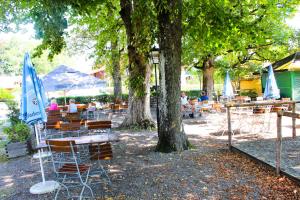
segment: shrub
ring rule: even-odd
[[[12,93],[8,90],[0,88],[0,101],[6,101],[14,99],[14,97]]]
[[[242,90],[240,93],[241,96],[247,96],[251,98],[256,98],[258,95],[256,91],[254,90]]]
[[[8,115],[9,120],[12,126],[14,126],[16,124],[21,123],[21,120],[19,119],[20,111],[18,105],[15,101],[9,100],[11,101],[7,101],[6,103],[10,112]]]
[[[30,136],[30,129],[26,124],[22,123],[18,123],[9,127],[5,127],[3,131],[8,137],[9,141],[14,142],[23,142],[28,140]]]
[[[112,102],[114,101],[114,97],[113,95],[103,94],[104,95],[90,96],[78,96],[74,97],[72,96],[68,96],[67,95],[66,100],[68,104],[69,99],[75,99],[75,102],[78,103],[82,104],[86,104],[90,102],[95,101],[103,103],[107,103]],[[58,104],[62,105],[64,102],[65,97],[60,97],[56,99]],[[129,100],[128,99],[128,94],[123,94],[122,96],[122,100],[125,101]]]

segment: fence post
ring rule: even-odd
[[[280,171],[281,155],[281,148],[282,142],[281,144],[282,139],[281,130],[282,132],[281,128],[282,122],[282,112],[280,112],[282,111],[278,112],[277,117],[277,131],[276,148],[276,173],[278,177],[280,175]]]
[[[292,120],[292,134],[294,140],[296,137],[296,118],[293,117]],[[294,114],[296,110],[296,107],[294,102],[292,105],[292,113]]]
[[[227,114],[228,128],[228,144],[229,150],[231,150],[232,138],[231,122],[230,108],[231,107],[227,106]]]

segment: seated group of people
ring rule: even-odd
[[[188,115],[192,118],[194,118],[194,115],[196,107],[194,101],[192,101],[192,100],[188,98],[184,92],[182,92],[181,95],[181,112],[184,112],[188,110],[189,109],[191,110],[191,114]],[[196,101],[199,103],[197,104],[201,104],[201,103],[209,100],[209,98],[204,90],[203,92],[202,90],[201,95]]]
[[[77,110],[77,105],[76,107],[75,100],[73,99],[71,99],[70,98],[68,107],[67,112],[70,113],[75,113],[79,110]],[[57,103],[56,99],[52,99],[49,107],[49,110],[60,110],[60,109]]]

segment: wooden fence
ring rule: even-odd
[[[289,117],[291,117],[293,121],[293,123],[296,119],[300,119],[300,114],[298,113],[293,112],[288,112],[278,111],[277,114],[277,130],[276,147],[276,172],[278,176],[280,173],[281,159],[282,141],[282,116]],[[296,134],[296,129],[294,123],[293,125],[293,138],[295,138]]]
[[[295,138],[296,136],[296,119],[300,119],[300,115],[299,113],[295,113],[296,109],[296,103],[300,103],[300,101],[277,101],[273,102],[266,102],[246,103],[239,104],[235,103],[228,103],[225,105],[227,109],[228,132],[228,146],[230,151],[232,147],[232,134],[231,117],[231,113],[230,111],[232,107],[249,107],[258,106],[256,107],[263,106],[271,105],[274,106],[280,106],[284,104],[288,104],[292,106],[292,111],[290,112],[277,111],[277,129],[276,150],[276,172],[279,176],[280,172],[281,154],[281,150],[282,142],[281,144],[282,138],[281,130],[282,124],[282,116],[291,117],[292,119],[292,137]]]
[[[292,113],[295,113],[296,103],[300,103],[300,101],[276,101],[272,102],[264,102],[246,103],[240,103],[242,104],[236,103],[228,103],[224,106],[227,108],[227,113],[228,131],[228,146],[231,151],[232,143],[232,135],[231,118],[231,114],[230,109],[233,107],[249,107],[258,106],[256,107],[263,106],[271,105],[274,106],[280,106],[284,104],[288,104],[292,106]],[[293,138],[297,137],[296,136],[296,120],[297,119],[293,118],[292,119]]]

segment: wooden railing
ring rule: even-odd
[[[280,174],[281,158],[282,140],[282,116],[289,117],[290,117],[293,119],[293,123],[296,119],[300,119],[300,113],[288,112],[278,111],[277,114],[277,130],[276,147],[276,172],[278,176]],[[297,137],[296,136],[296,129],[294,123],[293,125],[293,138]]]
[[[225,104],[226,110],[227,108],[227,113],[228,131],[228,146],[231,151],[232,143],[232,131],[231,120],[231,116],[230,109],[233,107],[244,107],[263,106],[269,105],[276,106],[280,106],[286,104],[291,105],[292,107],[292,113],[295,113],[296,107],[296,103],[300,103],[300,101],[273,101],[267,102],[263,101],[265,102],[246,103],[240,103],[242,104],[236,103],[229,103]],[[293,138],[297,137],[296,136],[296,119],[294,118],[292,118],[292,130]]]
[[[280,173],[281,158],[282,134],[282,116],[289,117],[293,118],[292,119],[292,136],[295,140],[296,136],[296,119],[300,119],[300,113],[296,113],[296,104],[300,102],[300,101],[278,101],[273,102],[262,102],[237,104],[233,103],[228,103],[225,105],[227,109],[228,130],[228,146],[231,151],[232,145],[232,135],[231,118],[230,109],[233,107],[245,107],[262,106],[271,105],[275,106],[279,106],[284,104],[288,104],[292,106],[292,111],[290,112],[278,111],[277,114],[277,129],[276,150],[276,164],[275,162],[276,168],[276,172],[278,176]]]

